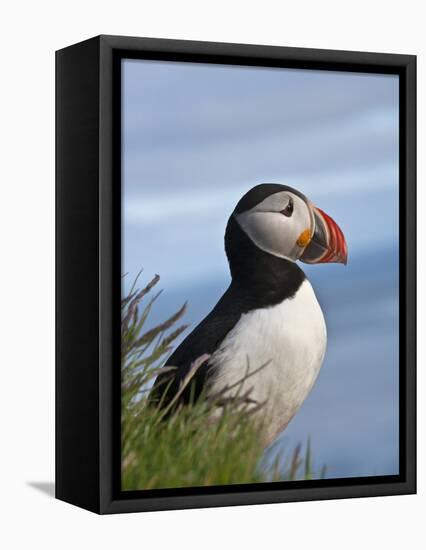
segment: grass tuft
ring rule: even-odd
[[[259,468],[264,449],[262,442],[262,422],[253,420],[253,410],[263,405],[253,403],[249,392],[244,393],[237,391],[234,397],[230,398],[225,395],[227,388],[216,395],[207,397],[187,406],[177,406],[177,398],[165,408],[146,399],[153,382],[173,348],[176,339],[187,327],[182,321],[186,308],[186,303],[165,321],[145,331],[145,326],[151,310],[160,293],[151,296],[159,280],[157,274],[144,288],[136,291],[136,281],[129,293],[122,301],[121,348],[122,371],[121,382],[122,401],[121,422],[122,490],[134,490],[240,484],[287,479],[312,479],[311,451],[309,440],[305,460],[301,458],[301,445],[297,446],[284,466],[279,455],[267,470]],[[190,383],[195,373],[210,356],[204,355],[194,362],[181,388]],[[174,367],[170,365],[169,369],[172,376]]]

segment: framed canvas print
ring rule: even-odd
[[[99,513],[107,513],[415,493],[415,249],[416,61],[415,56],[105,36],[100,36],[56,52],[57,212],[56,497]]]

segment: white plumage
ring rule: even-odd
[[[306,279],[293,297],[273,306],[254,310],[243,315],[212,356],[209,363],[215,367],[216,375],[210,391],[214,393],[241,380],[247,373],[248,358],[251,372],[268,362],[266,366],[257,373],[247,379],[239,391],[244,392],[252,387],[251,398],[259,402],[267,402],[259,414],[267,418],[265,436],[265,441],[267,445],[286,427],[309,393],[322,365],[326,348],[327,337],[324,316],[311,285]],[[233,388],[229,393],[235,394],[239,388]]]

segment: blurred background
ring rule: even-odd
[[[349,251],[348,265],[302,265],[313,286],[325,314],[328,330],[328,346],[324,364],[313,390],[277,443],[267,452],[266,461],[272,460],[276,454],[310,438],[316,470],[327,465],[326,477],[382,475],[398,474],[398,76],[246,67],[133,60],[123,61],[123,273],[127,273],[122,292],[126,292],[140,269],[144,268],[141,285],[158,273],[164,290],[148,322],[153,326],[188,300],[187,320],[193,328],[211,309],[231,282],[222,242],[226,222],[238,199],[251,187],[261,182],[278,182],[296,187],[336,220],[345,234]]]

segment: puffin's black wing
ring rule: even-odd
[[[164,366],[171,366],[177,369],[175,373],[169,370],[159,374],[148,397],[155,402],[161,402],[164,407],[171,401],[176,394],[182,382],[188,373],[191,365],[195,360],[205,354],[213,354],[229,332],[237,323],[242,315],[247,309],[247,301],[243,299],[240,292],[231,285],[213,309],[195,328],[177,348],[166,362]],[[205,386],[208,376],[212,374],[212,368],[207,361],[197,370],[191,382],[182,393],[180,401],[186,403],[191,399],[196,400]]]

